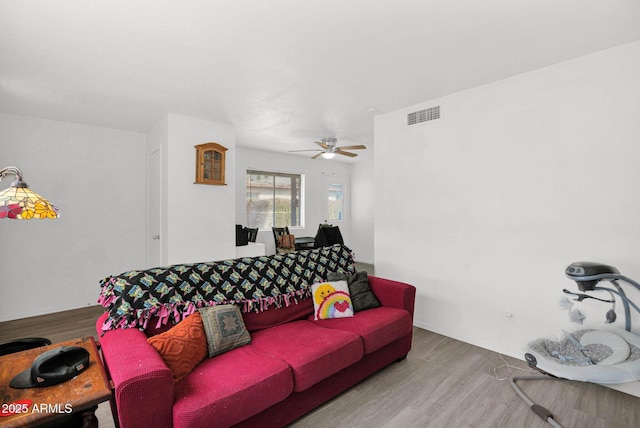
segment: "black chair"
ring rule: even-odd
[[[247,227],[243,228],[247,231],[248,238],[248,242],[256,242],[257,237],[259,228],[245,228]]]
[[[295,247],[291,248],[282,248],[279,243],[281,240],[280,238],[284,235],[290,235],[288,227],[284,226],[286,227],[281,228],[277,227],[272,227],[273,234],[277,253],[287,253],[295,251]]]
[[[249,243],[248,236],[248,232],[240,225],[236,224],[235,230],[236,232],[236,246],[245,246]]]
[[[51,341],[46,338],[35,337],[37,338],[23,338],[0,344],[0,356],[6,355],[18,352],[43,346],[51,345]]]
[[[317,232],[315,239],[315,247],[317,248],[329,246],[336,244],[344,245],[344,241],[338,226],[332,226],[320,225]]]

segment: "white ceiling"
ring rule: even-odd
[[[0,111],[144,132],[166,112],[235,125],[239,146],[279,151],[314,148],[313,141],[325,137],[337,137],[339,144],[373,144],[373,116],[607,48],[640,39],[640,1],[634,0],[183,0],[0,0]]]

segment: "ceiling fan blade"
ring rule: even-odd
[[[362,145],[354,145],[352,146],[344,146],[336,147],[336,149],[351,150],[359,150],[366,149],[366,146]]]
[[[321,152],[311,157],[311,159],[315,159],[321,156],[324,152],[321,151]]]
[[[321,147],[326,150],[329,149],[329,146],[326,144],[322,142],[316,141],[314,142],[319,145]]]
[[[301,150],[290,150],[287,152],[301,152],[314,151],[318,151],[322,152],[324,150],[316,149],[303,149]]]
[[[340,149],[336,149],[335,153],[342,155],[344,155],[350,157],[354,157],[359,156],[355,153],[347,152]]]

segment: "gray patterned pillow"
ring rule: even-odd
[[[210,358],[251,342],[251,337],[245,326],[241,313],[238,307],[234,305],[217,305],[199,309],[207,340],[208,348],[208,355]]]

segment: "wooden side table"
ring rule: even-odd
[[[110,385],[95,342],[93,337],[86,337],[28,350],[0,357],[0,396],[2,400],[1,414],[15,413],[9,416],[0,416],[0,427],[7,428],[17,427],[52,426],[61,423],[68,425],[64,421],[69,420],[69,425],[85,427],[98,427],[98,422],[94,413],[99,403],[109,400],[111,396]],[[41,388],[15,389],[9,386],[11,379],[20,372],[31,367],[33,360],[42,353],[61,346],[81,346],[89,351],[89,368],[74,378],[56,385]]]

